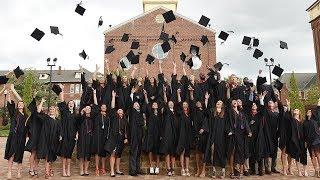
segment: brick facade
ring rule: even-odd
[[[314,45],[316,61],[317,75],[318,83],[318,87],[320,87],[320,56],[320,17],[318,17],[312,21],[311,22],[311,26],[313,31],[313,35]]]
[[[116,50],[111,54],[106,54],[104,59],[109,59],[110,65],[110,69],[115,69],[118,65],[119,60],[127,54],[130,50],[131,43],[134,39],[140,41],[140,47],[139,52],[141,52],[137,75],[144,76],[145,74],[146,63],[145,61],[147,54],[152,54],[152,49],[155,44],[163,42],[159,38],[163,24],[161,23],[157,23],[155,19],[161,17],[162,13],[166,12],[165,8],[160,7],[149,12],[147,12],[137,17],[115,27],[113,27],[105,31],[105,47],[111,44],[113,44]],[[216,61],[216,54],[215,31],[209,28],[204,27],[195,22],[175,13],[176,15],[176,20],[167,24],[164,24],[164,28],[165,32],[171,35],[175,35],[178,42],[176,44],[170,43],[172,48],[169,52],[168,56],[166,57],[162,66],[164,74],[167,76],[171,75],[172,71],[172,63],[174,60],[177,64],[178,74],[182,74],[182,62],[180,58],[181,51],[188,55],[190,47],[193,44],[200,47],[200,51],[202,62],[202,66],[200,70],[195,72],[196,75],[200,72],[206,72],[206,65],[212,66]],[[158,72],[158,62],[156,59],[155,64],[149,66],[149,72],[150,76],[155,76]],[[124,33],[131,34],[128,43],[121,42],[121,38]],[[203,46],[200,40],[202,35],[208,35],[209,43]],[[187,67],[188,72],[190,73],[189,67]]]

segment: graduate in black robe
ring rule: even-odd
[[[168,101],[167,94],[167,89],[163,87],[164,98],[164,102],[168,105],[165,105],[163,115],[164,131],[160,145],[160,154],[166,155],[165,156],[166,165],[167,171],[167,175],[169,176],[173,176],[174,174],[175,162],[176,151],[179,137],[179,119],[177,115],[173,101]]]
[[[159,91],[158,86],[156,79],[152,77],[150,78],[148,74],[149,74],[147,68],[146,71],[147,74],[144,81],[144,89],[146,90],[148,97],[148,101],[151,105],[154,102],[158,102]]]
[[[290,174],[291,166],[291,158],[295,159],[298,172],[298,176],[308,176],[307,169],[306,170],[307,160],[307,153],[305,137],[304,138],[303,123],[301,117],[300,110],[298,109],[294,109],[291,116],[290,117],[290,122],[291,126],[290,133],[289,137],[290,137],[287,148],[287,152],[289,156],[288,165],[289,172]],[[299,164],[303,164],[303,173],[302,175],[301,169]],[[290,110],[290,102],[287,103],[289,104],[287,104]]]
[[[190,106],[191,118],[193,119],[194,131],[194,136],[196,155],[196,160],[197,172],[195,176],[198,177],[205,177],[205,166],[204,155],[206,151],[207,140],[209,132],[208,121],[208,119],[206,115],[206,107],[204,107],[200,101],[196,101],[196,103],[195,103],[193,94],[193,88],[190,92]],[[201,164],[202,166],[199,165]]]
[[[149,163],[150,168],[149,171],[150,174],[159,174],[160,166],[160,155],[159,151],[160,145],[160,140],[162,139],[163,125],[161,106],[155,101],[151,100],[152,103],[149,102],[148,93],[145,89],[145,91],[146,111],[146,124],[147,128],[143,146],[143,151],[147,153],[148,153]],[[156,163],[153,163],[154,158],[156,158]]]
[[[303,123],[303,130],[305,139],[314,169],[315,175],[315,177],[319,177],[320,176],[319,167],[320,164],[318,159],[320,158],[320,131],[317,123],[315,119],[315,115],[317,115],[320,110],[320,100],[318,100],[318,105],[316,108],[316,113],[312,113],[312,110],[307,110],[306,118]]]
[[[62,176],[65,177],[70,177],[71,175],[71,160],[76,141],[77,127],[76,121],[77,116],[75,108],[75,103],[74,101],[70,101],[66,103],[64,99],[64,88],[65,87],[61,86],[59,87],[63,90],[62,91],[59,95],[61,101],[58,105],[59,111],[61,116],[60,127],[61,127],[60,132],[61,139],[58,150],[57,154],[62,158]]]
[[[181,173],[182,176],[191,176],[190,172],[189,171],[189,166],[191,150],[191,145],[193,142],[193,123],[191,117],[189,106],[189,105],[186,101],[182,102],[181,96],[182,90],[181,92],[179,88],[178,92],[178,101],[180,109],[178,110],[179,116],[178,118],[180,119],[179,122],[180,122],[179,131],[178,138],[179,136],[176,152],[180,157]]]
[[[96,94],[98,103],[100,106],[103,102],[106,103],[106,82],[104,78],[100,78],[100,79],[97,78],[97,74],[99,71],[99,67],[100,66],[96,65],[96,69],[94,73],[93,72],[92,83],[92,88],[96,90]]]
[[[93,103],[93,88],[88,85],[90,84],[86,81],[85,76],[85,74],[82,69],[81,72],[82,72],[81,75],[81,79],[82,93],[80,103],[80,107],[79,109],[81,110],[88,105],[94,104]]]
[[[23,101],[22,101],[20,96],[18,95],[14,89],[12,86],[10,91],[8,89],[7,100],[8,104],[7,105],[10,121],[10,126],[9,135],[7,139],[4,155],[4,159],[8,160],[8,179],[11,179],[12,175],[12,170],[13,162],[17,163],[18,165],[18,173],[17,177],[21,179],[21,171],[24,152],[25,147],[26,137],[27,130],[25,125],[27,117]],[[11,99],[11,90],[14,94],[19,101],[16,106],[13,100],[12,102]]]
[[[216,176],[216,167],[218,167],[222,168],[222,172],[220,178],[224,178],[225,176],[225,169],[227,157],[226,149],[227,144],[226,143],[227,129],[228,117],[225,110],[224,103],[220,100],[216,103],[216,107],[211,110],[207,110],[207,116],[209,119],[209,133],[208,138],[205,155],[205,162],[209,164],[212,164],[213,168],[213,173],[212,177],[215,178]],[[206,95],[205,102],[206,106],[208,105],[209,97],[209,95]]]
[[[59,142],[63,139],[60,135],[60,128],[59,121],[57,118],[58,114],[56,106],[50,106],[48,111],[48,115],[42,112],[43,105],[45,101],[46,100],[42,99],[39,105],[37,110],[38,114],[38,120],[41,124],[40,136],[39,141],[37,153],[37,158],[40,159],[44,159],[45,161],[45,178],[47,179],[54,176],[53,171],[51,168],[51,163],[55,162],[57,159],[57,153]]]
[[[31,114],[26,124],[28,130],[28,134],[27,132],[29,138],[27,143],[26,144],[25,151],[27,151],[31,153],[29,159],[30,167],[29,172],[30,176],[37,176],[38,174],[38,165],[39,161],[36,156],[36,152],[38,147],[38,143],[40,135],[40,133],[39,129],[41,129],[41,125],[37,119],[37,107],[35,98],[33,98],[32,102],[29,104],[28,108],[31,113]],[[35,97],[35,93],[34,96]]]
[[[128,142],[127,123],[124,112],[122,109],[115,110],[116,104],[116,92],[114,91],[113,90],[112,95],[110,119],[110,128],[106,143],[104,147],[108,154],[110,154],[110,175],[111,177],[115,177],[117,173],[117,175],[124,175],[120,170],[120,162],[122,153],[124,148],[124,144]]]

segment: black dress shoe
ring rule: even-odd
[[[113,175],[109,175],[112,177],[116,177],[116,175],[114,173]]]
[[[85,176],[84,172],[83,174],[80,174],[80,176]]]
[[[124,173],[122,172],[116,172],[117,175],[124,175]]]
[[[271,171],[273,173],[279,174],[280,172],[273,168]]]
[[[268,175],[272,174],[271,173],[271,171],[267,170],[264,172]]]
[[[264,175],[263,171],[259,171],[258,175],[261,176],[263,176]]]
[[[243,175],[245,176],[249,176],[250,175],[248,171],[244,171]]]
[[[83,174],[86,176],[89,176],[89,174],[87,173]]]
[[[136,173],[129,173],[129,176],[138,176],[138,174]]]

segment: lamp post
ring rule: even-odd
[[[52,80],[52,70],[55,65],[56,67],[57,58],[54,58],[51,62],[51,58],[48,58],[47,61],[47,66],[50,67],[50,72],[49,83],[49,87],[48,92],[49,90],[48,103],[48,111],[50,107],[51,96]]]
[[[266,64],[264,65],[267,66],[269,69],[269,73],[270,83],[270,85],[272,81],[271,72],[271,67],[275,66],[274,65],[274,59],[272,58],[269,59],[265,58],[264,60]]]

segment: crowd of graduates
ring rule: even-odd
[[[169,176],[177,175],[203,177],[209,176],[222,178],[226,177],[226,167],[228,163],[231,178],[254,175],[262,176],[280,172],[284,175],[294,174],[292,164],[296,164],[297,176],[308,176],[307,161],[307,152],[309,152],[316,177],[320,177],[320,134],[318,124],[320,116],[320,100],[316,109],[308,109],[305,117],[301,117],[302,111],[290,108],[290,103],[287,99],[284,107],[280,100],[280,90],[266,83],[261,83],[261,70],[258,77],[256,85],[245,77],[241,83],[236,75],[231,75],[228,81],[222,80],[218,69],[210,68],[207,75],[200,73],[199,78],[193,75],[187,76],[184,63],[182,67],[184,73],[179,78],[176,72],[177,66],[174,62],[172,77],[163,74],[160,62],[158,77],[149,77],[147,68],[145,77],[135,77],[136,67],[133,67],[130,77],[119,75],[119,69],[112,75],[106,60],[106,78],[97,78],[98,67],[93,75],[91,84],[85,77],[83,72],[81,76],[82,94],[79,111],[76,110],[74,101],[65,102],[65,91],[63,85],[55,85],[53,89],[60,99],[58,105],[51,105],[48,110],[44,110],[45,98],[36,103],[36,97],[28,106],[23,102],[13,86],[7,86],[7,106],[10,117],[10,131],[7,141],[4,158],[8,160],[8,178],[12,178],[12,170],[13,162],[18,164],[18,178],[22,177],[21,170],[25,150],[30,152],[29,165],[29,176],[38,177],[39,161],[43,159],[45,166],[45,178],[50,178],[55,175],[51,165],[60,157],[62,164],[62,177],[71,177],[71,159],[74,152],[79,162],[79,172],[81,176],[89,176],[89,162],[95,162],[95,176],[107,175],[106,164],[109,159],[111,177],[125,175],[121,170],[121,156],[126,144],[129,149],[129,159],[123,160],[129,162],[129,175],[134,177],[145,173],[141,171],[141,153],[147,153],[150,167],[148,173],[158,175],[162,170]],[[190,157],[195,157],[196,163],[195,173],[190,171]],[[176,158],[179,158],[179,168],[182,172],[176,173]],[[161,156],[165,162],[165,169],[160,169]],[[18,98],[17,102],[11,101],[11,93]],[[206,173],[206,166],[211,166],[213,171]],[[277,158],[281,159],[281,167],[277,167]],[[32,112],[29,117],[26,112],[26,107]],[[282,157],[277,157],[280,148]]]

